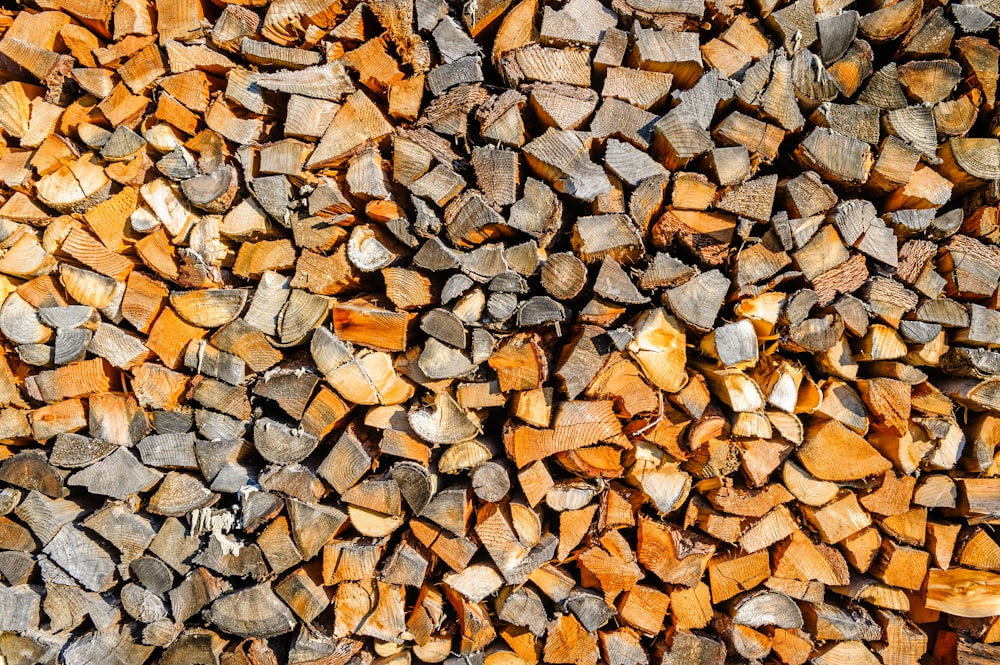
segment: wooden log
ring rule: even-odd
[[[947,571],[933,570],[928,572],[927,593],[927,606],[932,609],[936,609],[962,616],[976,617],[983,616],[991,616],[994,612],[990,595],[969,598],[967,592],[969,583],[988,588],[992,584],[996,583],[996,574],[957,567]]]
[[[8,342],[0,373],[0,569],[0,650],[24,661],[209,662],[468,662],[720,663],[726,660],[835,663],[987,660],[998,634],[989,590],[1000,553],[986,525],[997,521],[997,303],[996,49],[989,37],[995,6],[886,3],[660,0],[575,0],[562,4],[377,0],[361,5],[250,0],[219,8],[189,0],[153,12],[147,3],[38,0],[0,17],[0,52],[13,70],[0,87],[0,123],[9,144],[0,156],[0,331]]]
[[[211,622],[228,633],[245,636],[266,637],[291,631],[294,627],[296,621],[290,611],[266,585],[260,585],[222,596],[213,602],[209,612]],[[247,607],[253,608],[247,615]]]

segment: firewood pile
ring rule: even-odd
[[[31,0],[0,15],[0,663],[278,665],[534,665],[722,665],[727,662],[839,665],[996,662],[1000,655],[1000,419],[1000,129],[996,0],[791,0],[468,0],[157,0]]]

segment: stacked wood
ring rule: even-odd
[[[711,1],[357,0],[25,0],[0,15],[0,663],[449,665],[815,663],[988,663],[1000,655],[1000,291],[1000,125],[996,2]]]

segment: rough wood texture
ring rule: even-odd
[[[447,665],[633,665],[990,663],[1000,658],[1000,365],[1000,134],[996,0],[957,3],[778,0],[469,0],[26,0],[0,9],[0,663]]]

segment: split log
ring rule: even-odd
[[[998,222],[997,49],[989,35],[999,11],[987,1],[962,4],[659,0],[404,2],[178,2],[31,0],[0,17],[0,51],[11,72],[0,86],[0,333],[0,577],[0,651],[24,662],[220,663],[377,662],[720,664],[728,658],[789,663],[988,661],[999,634],[993,588],[1000,550],[987,526],[998,518]]]

